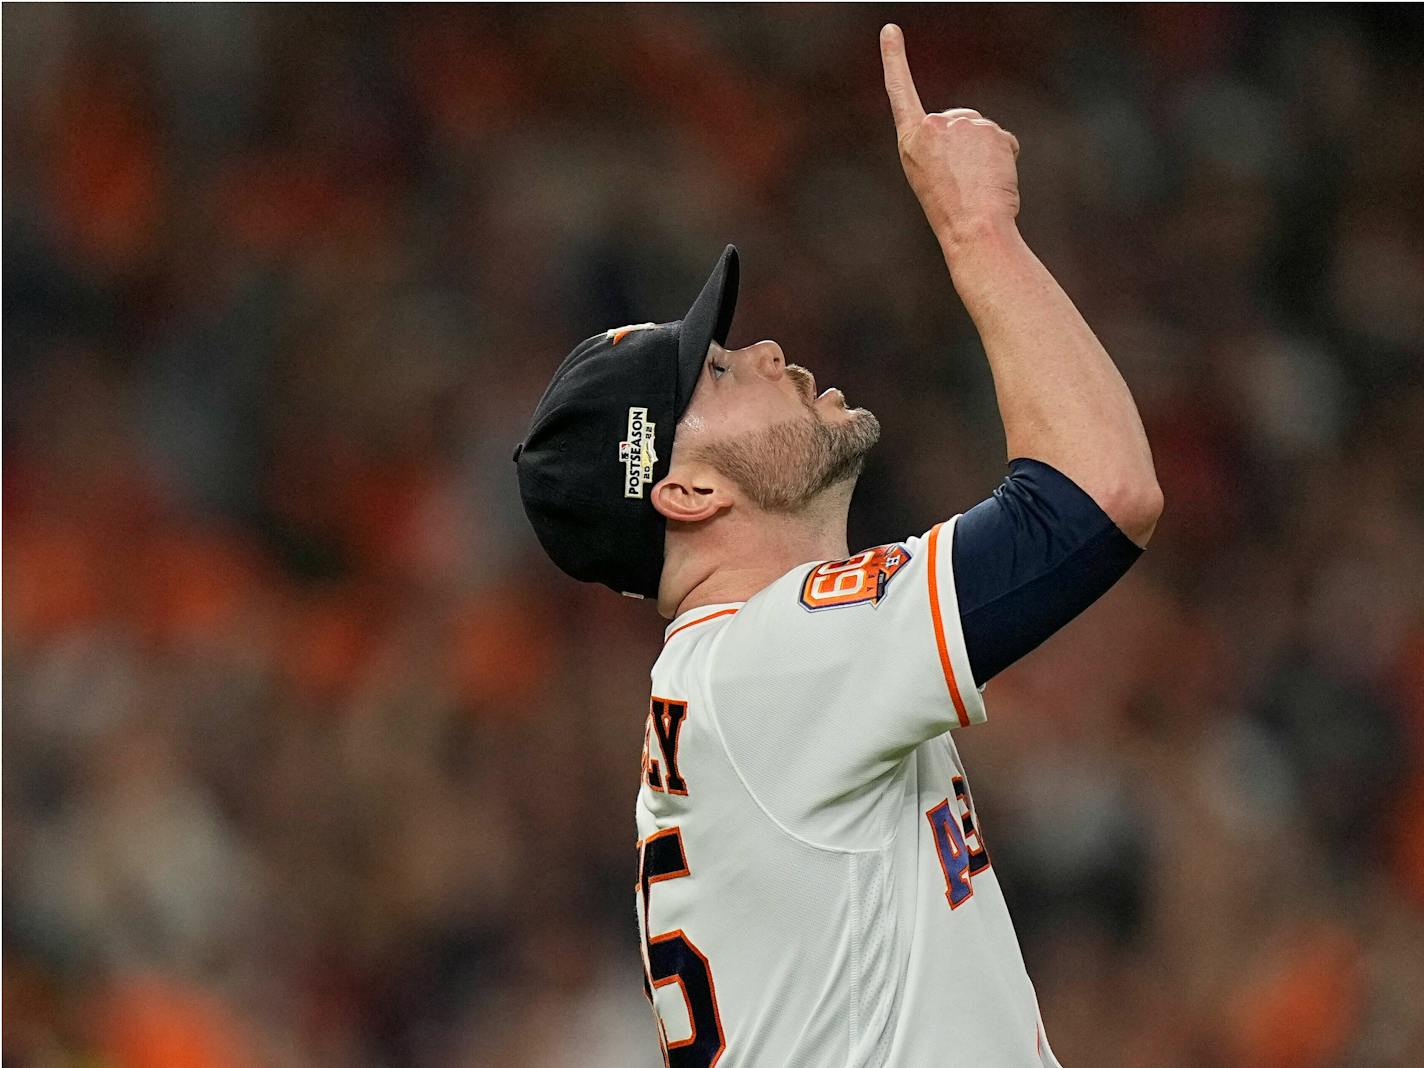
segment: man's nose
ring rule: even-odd
[[[782,377],[785,367],[785,359],[783,351],[777,342],[770,340],[763,340],[741,350],[741,358],[745,366],[760,376],[773,381]]]

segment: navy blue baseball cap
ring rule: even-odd
[[[738,293],[739,261],[736,247],[728,245],[684,318],[662,324],[644,323],[611,329],[583,340],[560,364],[536,408],[524,440],[513,450],[523,507],[544,550],[563,571],[580,581],[599,582],[629,596],[656,597],[663,565],[666,522],[650,502],[650,490],[668,471],[676,425],[688,406],[712,342],[725,345]]]

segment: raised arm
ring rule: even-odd
[[[1145,547],[1161,514],[1162,501],[1145,432],[1129,390],[1109,356],[1063,290],[1022,239],[1015,223],[1019,202],[1016,166],[1018,139],[972,109],[960,108],[926,115],[922,107],[907,63],[903,34],[891,24],[880,35],[885,82],[896,126],[901,161],[908,179],[941,246],[954,285],[979,332],[989,360],[1010,458],[1027,457],[1047,463],[1073,480],[1135,544]]]

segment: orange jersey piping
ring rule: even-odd
[[[928,569],[929,599],[934,631],[939,657],[950,695],[961,726],[969,726],[970,720],[959,691],[949,655],[941,616],[937,572],[937,555],[939,534],[944,524],[937,524],[930,532],[928,540]]]
[[[681,625],[668,634],[665,640],[665,645],[673,637],[684,630],[702,623],[724,616],[736,613],[740,609],[734,608],[729,608],[717,611],[700,618]]]

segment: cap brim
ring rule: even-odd
[[[689,404],[711,344],[725,344],[735,311],[739,281],[739,255],[735,245],[728,244],[724,250],[698,296],[681,322],[679,333],[679,363],[675,417],[679,420]]]

